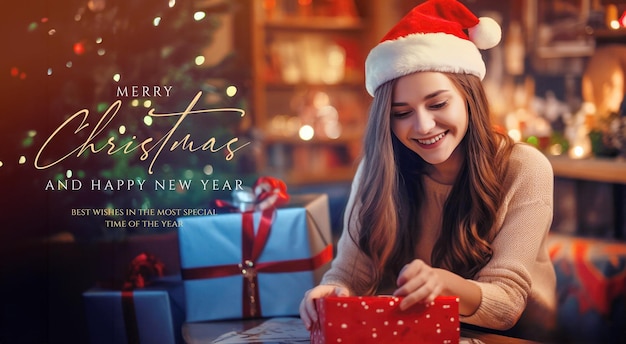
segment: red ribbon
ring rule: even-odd
[[[130,344],[140,344],[139,336],[139,332],[138,325],[136,319],[136,312],[135,308],[134,301],[133,291],[127,290],[121,291],[121,297],[123,317],[125,328],[127,343]]]
[[[151,254],[143,252],[134,258],[130,263],[126,279],[123,286],[121,294],[121,298],[123,318],[125,327],[126,337],[128,344],[139,344],[140,340],[135,307],[133,289],[140,289],[145,287],[150,284],[153,279],[163,276],[164,264],[155,256]]]
[[[254,192],[256,196],[255,209],[242,212],[242,262],[238,264],[182,269],[181,273],[183,280],[204,279],[223,277],[241,274],[243,278],[242,298],[243,302],[242,313],[244,317],[262,317],[261,312],[257,273],[262,272],[266,273],[293,272],[314,270],[333,259],[332,244],[328,246],[314,257],[295,260],[256,263],[267,243],[270,233],[276,206],[287,202],[289,198],[285,184],[280,180],[269,177],[262,177],[257,180],[254,187]],[[253,210],[261,210],[261,217],[256,236],[254,230]],[[215,203],[232,209],[230,204],[224,201]]]

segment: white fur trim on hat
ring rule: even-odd
[[[483,50],[493,48],[500,42],[501,38],[501,30],[500,26],[493,18],[487,17],[480,17],[477,25],[473,27],[468,29],[469,38],[478,48]]]
[[[415,33],[408,36],[382,42],[372,49],[366,59],[365,66],[366,88],[369,94],[373,96],[376,89],[384,83],[393,79],[419,71],[431,71],[459,73],[477,75],[482,81],[486,72],[486,68],[480,52],[473,42],[450,34],[442,33]]]

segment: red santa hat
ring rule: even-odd
[[[380,85],[390,80],[419,71],[433,71],[459,73],[476,75],[482,80],[487,71],[479,49],[488,49],[497,45],[501,38],[501,29],[498,23],[491,18],[485,17],[478,18],[457,0],[429,0],[417,6],[396,24],[370,52],[365,63],[366,89],[371,96]]]

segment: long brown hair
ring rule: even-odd
[[[372,259],[380,281],[383,276],[397,274],[402,266],[413,259],[419,231],[417,217],[424,198],[421,176],[427,163],[416,154],[405,147],[392,133],[390,116],[392,93],[395,80],[380,86],[376,91],[371,107],[365,136],[362,179],[356,197],[357,202],[360,206],[358,213],[350,212],[350,226],[355,225],[355,220],[361,228],[358,237],[353,237],[362,251]],[[441,234],[433,249],[431,260],[434,267],[444,268],[466,278],[472,278],[492,257],[491,243],[496,235],[495,221],[498,209],[504,196],[503,183],[513,142],[509,137],[494,130],[489,113],[487,99],[480,80],[472,75],[445,73],[466,100],[469,119],[468,130],[458,149],[463,149],[465,159],[443,209],[443,218]]]

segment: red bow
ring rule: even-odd
[[[253,187],[256,198],[256,208],[259,210],[264,210],[272,207],[276,207],[285,204],[289,201],[286,184],[281,180],[271,177],[260,177],[255,183]]]
[[[128,269],[127,276],[123,285],[123,290],[130,290],[138,288],[143,288],[150,284],[152,280],[161,277],[163,277],[164,265],[157,257],[151,254],[143,252],[134,258],[131,262]]]
[[[282,180],[272,177],[265,176],[257,179],[252,188],[244,187],[243,190],[237,190],[233,191],[233,199],[231,202],[222,200],[217,200],[214,202],[216,207],[224,210],[236,212],[248,212],[261,211],[279,206],[288,203],[289,199],[286,185]]]

